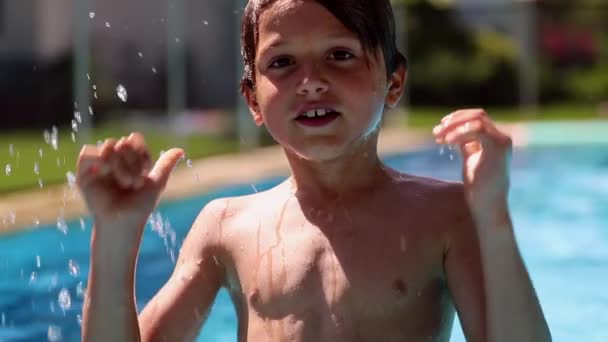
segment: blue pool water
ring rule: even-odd
[[[515,152],[513,162],[511,205],[518,240],[550,325],[555,341],[608,341],[608,203],[608,146],[533,147]],[[78,341],[80,333],[79,318],[82,307],[82,289],[86,287],[91,221],[85,218],[83,230],[79,220],[68,222],[68,233],[64,234],[53,225],[34,231],[0,237],[0,341],[44,341],[49,340]],[[162,205],[158,212],[163,219],[147,227],[141,251],[137,276],[138,305],[141,309],[167,279],[172,271],[174,256],[199,210],[210,200],[217,197],[238,195],[268,188],[278,183],[282,179],[270,179],[258,184],[237,185],[201,196]],[[448,151],[442,155],[433,149],[386,158],[389,165],[406,172],[452,180],[460,179],[460,164],[457,156],[451,161]],[[216,301],[211,315],[200,336],[201,341],[236,341],[236,319],[228,295],[222,291]],[[460,327],[456,322],[452,341],[464,341]]]

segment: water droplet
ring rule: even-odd
[[[76,142],[76,134],[73,132],[71,132],[71,138],[74,143]]]
[[[71,121],[71,125],[73,132],[77,132],[78,130],[78,123],[75,118]]]
[[[105,22],[105,27],[107,28],[111,28],[111,24],[109,22]]]
[[[203,20],[203,24],[207,26],[209,24],[207,20]]]
[[[257,193],[258,193],[258,191],[255,185],[256,184],[251,184],[251,186],[254,192]]]
[[[9,155],[12,157],[14,154],[14,148],[13,144],[9,144]]]
[[[6,325],[6,316],[4,312],[2,312],[1,317],[1,325],[4,326]]]
[[[94,84],[93,83],[92,88],[94,91],[98,89],[97,88],[96,84]]]
[[[40,157],[42,158],[43,156],[43,151],[41,147],[38,151]]]
[[[88,73],[87,72],[86,76],[89,81],[91,80],[90,74]]]
[[[5,167],[5,172],[7,176],[10,176],[12,172],[12,168],[10,164],[7,164]]]
[[[80,218],[79,222],[80,221],[81,230],[83,230],[84,232],[85,228],[85,222],[83,218]]]
[[[180,41],[180,38],[176,37],[175,40],[176,43],[180,43],[181,39]]]
[[[81,314],[77,314],[76,319],[79,326],[82,326],[82,316]]]
[[[57,220],[57,224],[56,225],[58,230],[60,230],[63,234],[67,234],[68,227],[64,218],[60,216]]]
[[[93,116],[94,114],[93,110],[91,106],[89,106],[88,109],[90,115]],[[97,98],[96,96],[96,92],[95,95],[96,99]]]
[[[186,166],[190,168],[194,165],[192,165],[192,160],[190,159],[188,159],[186,163],[188,165]]]
[[[50,143],[54,150],[58,150],[58,130],[56,126],[52,126],[52,131],[50,135]]]
[[[95,99],[99,99],[98,98],[97,92],[94,92],[93,95]]]
[[[32,272],[29,279],[29,284],[34,284],[32,283],[36,282],[37,278],[37,274],[36,272]]]
[[[119,84],[116,89],[117,95],[120,99],[121,101],[126,102],[127,100],[127,92],[124,86],[120,84]]]
[[[16,220],[16,215],[14,211],[11,211],[9,214],[10,219],[10,223],[13,224],[15,224]]]
[[[49,144],[50,142],[50,133],[49,131],[45,129],[43,133],[43,137],[46,144]]]
[[[40,188],[43,188],[44,187],[44,183],[43,183],[42,179],[39,178],[38,183]]]
[[[143,53],[142,52],[138,52],[138,56],[141,58],[143,58]]]
[[[33,220],[33,222],[35,226],[39,226],[40,224],[40,220],[36,217],[34,217]]]
[[[36,258],[36,267],[39,268],[41,267],[41,259],[39,255],[37,255]]]
[[[73,172],[67,172],[66,175],[67,180],[69,188],[72,189],[73,189],[76,182],[76,177]]]
[[[154,67],[152,67],[151,70],[154,74],[157,74],[157,69]]]
[[[93,19],[95,16],[95,12],[90,12],[89,14],[89,18]]]
[[[49,325],[47,333],[47,337],[49,342],[54,342],[62,340],[62,337],[61,328],[57,326],[53,325]]]
[[[58,295],[58,302],[59,306],[63,311],[67,311],[71,306],[71,297],[68,290],[66,288],[62,288]]]
[[[76,289],[76,293],[77,297],[81,298],[85,298],[84,297],[86,293],[86,287],[85,289],[84,284],[81,280],[77,285]]]
[[[80,124],[82,123],[81,115],[79,111],[75,111],[77,112],[74,112],[74,117],[77,123]]]
[[[445,151],[445,146],[441,145],[439,149],[439,155],[442,156],[444,155]]]
[[[68,266],[70,274],[71,275],[75,277],[78,277],[79,273],[79,267],[77,263],[73,260],[70,259],[68,263]]]

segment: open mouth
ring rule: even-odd
[[[323,126],[328,124],[332,122],[340,116],[339,112],[333,110],[319,109],[311,110],[298,116],[295,120],[301,124],[308,126]]]

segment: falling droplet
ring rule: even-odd
[[[62,340],[62,337],[61,328],[57,326],[51,325],[49,325],[47,333],[47,337],[49,342],[56,342]]]
[[[11,157],[14,156],[14,148],[13,144],[9,144],[9,154]]]
[[[74,117],[77,123],[80,124],[82,123],[81,115],[79,111],[75,111],[77,112],[74,112]]]
[[[82,326],[82,316],[81,314],[77,314],[76,319],[79,326]]]
[[[143,53],[142,52],[138,52],[138,56],[141,58],[143,58]]]
[[[91,80],[90,74],[88,73],[87,72],[86,76],[89,81]]]
[[[79,220],[80,222],[81,230],[83,230],[84,232],[85,228],[85,222],[83,218],[80,218]]]
[[[95,12],[90,12],[89,14],[89,18],[93,19],[95,16]]]
[[[63,234],[67,234],[68,227],[63,217],[58,217],[56,227],[57,225],[57,229],[60,230]]]
[[[76,289],[76,293],[77,297],[82,298],[84,298],[86,292],[86,288],[85,288],[83,283],[81,280],[77,285]]]
[[[6,316],[4,312],[2,312],[1,317],[1,325],[4,327],[6,324]]]
[[[116,89],[117,95],[119,97],[121,101],[126,102],[127,102],[127,92],[124,86],[120,84],[119,84]]]
[[[93,95],[95,99],[99,99],[98,98],[97,92],[94,92]]]
[[[176,37],[175,40],[176,43],[180,43],[181,39],[180,41],[180,38]]]
[[[66,175],[67,180],[69,188],[72,189],[73,189],[76,182],[76,178],[73,172],[67,172]]]
[[[439,155],[442,156],[444,155],[445,151],[445,146],[441,145],[443,146],[440,146],[439,151]]]
[[[154,67],[152,67],[151,70],[154,74],[157,74],[157,69]]]
[[[43,183],[42,179],[39,178],[38,183],[40,188],[43,188],[44,187],[44,183]]]
[[[37,274],[36,272],[32,272],[29,279],[29,284],[34,284],[32,283],[36,282],[37,278]]]
[[[203,20],[203,24],[206,26],[209,24],[207,20]]]
[[[70,274],[71,275],[75,277],[78,277],[79,273],[79,267],[77,263],[73,260],[70,259],[68,263],[68,266]]]
[[[42,158],[43,156],[43,150],[40,148],[38,151],[40,157]]]
[[[41,267],[41,259],[39,255],[37,255],[36,258],[36,267],[39,268]]]
[[[94,114],[93,110],[91,106],[89,106],[88,109],[90,115],[93,116]]]
[[[43,135],[44,140],[46,144],[49,144],[50,142],[50,132],[48,130],[44,130]]]
[[[105,22],[105,27],[107,28],[111,28],[111,24],[109,22]]]
[[[187,167],[192,168],[193,164],[192,166],[192,160],[190,159],[188,159],[186,163],[187,165]]]
[[[76,119],[74,119],[71,121],[71,125],[73,132],[77,132],[78,130],[78,123]]]
[[[254,192],[257,193],[258,193],[258,191],[255,185],[256,184],[251,184],[251,186]]]
[[[50,137],[50,143],[54,150],[58,150],[58,130],[56,126],[54,126],[53,125],[52,130]]]
[[[39,226],[40,224],[40,220],[36,217],[34,217],[33,220],[33,222],[35,226]]]
[[[73,132],[71,132],[71,138],[74,143],[76,142],[76,134]]]
[[[7,164],[5,167],[5,172],[7,176],[10,176],[12,172],[12,168],[10,164]]]
[[[94,91],[98,89],[97,88],[96,84],[94,84],[93,83],[92,88]]]
[[[63,311],[67,311],[71,306],[71,297],[68,290],[66,288],[62,288],[64,289],[61,289],[58,295],[58,302],[59,306]]]

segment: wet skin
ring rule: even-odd
[[[228,289],[236,306],[239,319],[239,341],[449,341],[455,311],[448,290],[443,261],[450,236],[468,230],[461,190],[458,185],[398,174],[387,169],[387,176],[380,186],[357,198],[349,199],[336,198],[325,203],[311,203],[297,193],[291,193],[289,181],[270,191],[246,197],[227,199],[213,205],[219,225],[216,231],[205,237],[215,239],[215,257],[223,272],[221,284]]]

